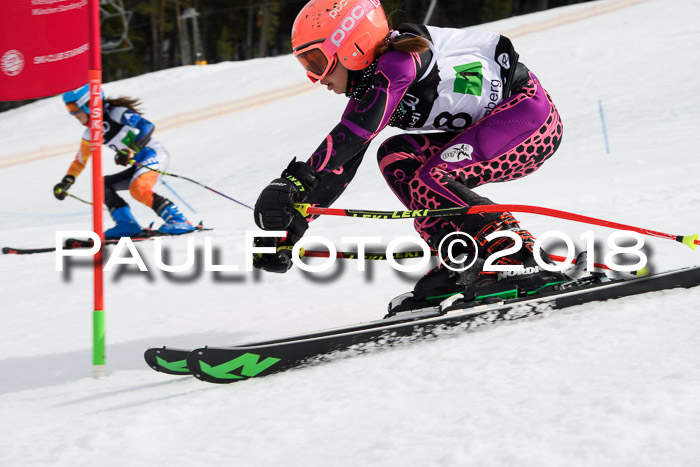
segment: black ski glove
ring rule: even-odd
[[[253,244],[257,247],[276,247],[276,253],[271,254],[253,253],[253,267],[269,272],[280,273],[284,273],[290,269],[292,265],[292,248],[303,235],[308,228],[308,224],[306,220],[300,213],[296,212],[293,217],[287,233],[287,237],[283,239],[272,237],[256,237]]]
[[[75,177],[71,175],[65,175],[60,183],[55,185],[53,191],[55,197],[59,200],[65,199],[68,193],[68,189],[73,185],[75,181]]]
[[[264,230],[286,230],[291,224],[295,214],[299,214],[294,207],[294,203],[301,202],[318,183],[320,176],[314,169],[304,162],[298,162],[294,159],[283,172],[280,178],[273,180],[268,186],[264,188],[255,204],[254,215],[256,225]]]
[[[114,160],[117,165],[126,166],[130,164],[130,162],[133,158],[134,154],[134,150],[129,148],[125,148],[117,152],[114,157]]]
[[[271,254],[253,253],[253,267],[269,272],[278,273],[285,273],[290,269],[293,263],[291,258],[293,245],[278,244],[280,238],[268,237],[255,238],[254,243],[255,247],[276,247],[277,251],[275,254]]]

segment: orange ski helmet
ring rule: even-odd
[[[340,61],[348,70],[360,70],[366,68],[374,59],[376,47],[389,33],[387,18],[379,0],[310,0],[298,14],[292,29],[292,41],[293,53],[305,69],[309,78],[314,82],[323,79],[335,66]]]

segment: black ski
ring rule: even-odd
[[[563,284],[558,288],[529,297],[515,298],[487,304],[471,301],[452,300],[446,304],[401,313],[389,318],[333,329],[230,347],[204,347],[190,351],[165,347],[148,349],[145,354],[146,361],[154,370],[172,374],[186,374],[181,363],[185,357],[187,370],[197,378],[211,383],[228,383],[266,375],[328,359],[331,354],[347,350],[358,352],[439,335],[448,330],[465,331],[503,321],[508,321],[540,315],[547,311],[595,301],[601,301],[674,288],[688,288],[700,285],[700,267],[693,267],[625,280],[608,278],[600,274]]]
[[[157,371],[173,375],[189,375],[190,373],[187,367],[186,360],[190,350],[168,348],[165,347],[161,348],[150,348],[145,352],[144,357],[148,365],[153,369]]]
[[[24,248],[2,247],[2,254],[30,254],[52,252],[56,250],[56,247],[34,248]],[[149,227],[143,230],[142,233],[130,237],[133,242],[148,240],[158,237],[179,236],[185,234],[172,234],[162,233]],[[90,248],[93,246],[92,239],[67,238],[64,242],[63,249]],[[189,233],[213,230],[210,228],[204,228],[202,221],[196,226],[194,231],[185,233]],[[117,244],[121,238],[106,238],[103,245],[110,245]]]

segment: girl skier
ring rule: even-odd
[[[104,177],[105,195],[105,202],[116,225],[105,231],[105,237],[115,237],[132,236],[142,233],[142,229],[134,217],[127,202],[116,192],[128,189],[133,198],[151,208],[165,221],[158,231],[168,234],[181,234],[195,230],[191,224],[171,201],[153,191],[153,187],[158,179],[159,174],[142,166],[158,170],[167,168],[170,156],[164,147],[151,137],[155,126],[140,114],[138,108],[141,104],[139,100],[127,97],[112,99],[103,99],[103,132],[104,144],[115,151],[115,163],[124,166],[135,164],[123,171]],[[91,155],[90,140],[90,129],[86,128],[81,143],[81,147],[63,179],[54,188],[54,196],[60,200],[65,199],[68,190],[85,167]],[[87,127],[89,123],[89,84],[63,94],[63,99],[68,110],[81,124]]]
[[[292,52],[305,69],[309,79],[351,99],[339,122],[306,162],[293,160],[286,169],[261,192],[255,207],[255,222],[264,230],[288,230],[285,239],[258,240],[258,245],[277,246],[277,254],[257,255],[254,264],[260,269],[283,273],[291,266],[291,246],[306,232],[309,222],[292,206],[296,201],[326,207],[333,203],[352,179],[372,139],[388,125],[410,130],[435,131],[404,134],[387,139],[377,150],[379,167],[390,188],[409,210],[495,204],[472,190],[483,184],[518,179],[538,169],[558,148],[563,132],[558,111],[534,74],[522,63],[508,38],[492,33],[403,24],[390,32],[384,12],[378,0],[311,0],[298,15],[292,29]],[[447,235],[457,231],[472,235],[479,248],[452,248],[453,265],[449,260],[415,284],[412,302],[478,289],[482,293],[515,287],[533,290],[564,279],[563,274],[546,271],[537,264],[533,254],[534,239],[509,212],[415,219],[415,230],[436,250]],[[520,266],[521,272],[500,275],[480,270],[484,259],[515,244],[515,239],[502,237],[486,241],[488,234],[509,229],[522,240],[522,246],[516,253],[497,259],[494,264]],[[478,254],[477,267],[461,272],[454,271],[465,255]],[[541,252],[542,261],[552,263],[545,252]]]

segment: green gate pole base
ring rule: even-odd
[[[103,310],[94,310],[93,315],[93,378],[98,379],[106,378],[105,356],[106,352],[105,345],[105,314]]]

